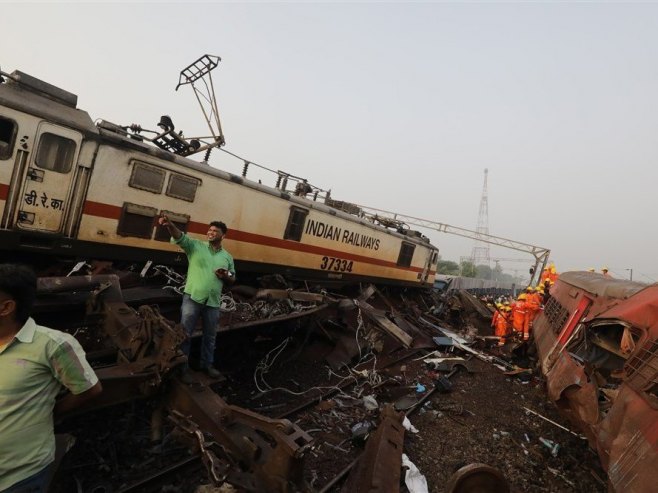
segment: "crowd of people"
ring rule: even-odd
[[[503,346],[511,339],[529,341],[532,331],[533,323],[550,298],[550,288],[557,280],[559,275],[553,263],[543,269],[536,286],[529,286],[515,299],[508,297],[501,297],[496,302],[491,324],[494,330],[494,335],[499,337],[498,345]],[[606,277],[611,277],[607,267],[603,267],[600,273]],[[595,268],[589,268],[588,272],[595,272]]]
[[[554,284],[559,276],[554,264],[550,264],[541,273],[537,286],[528,286],[516,299],[502,298],[495,303],[495,311],[493,315],[491,324],[494,330],[495,336],[499,337],[498,345],[502,346],[512,339],[527,341],[530,337],[534,321],[550,297],[550,286]]]

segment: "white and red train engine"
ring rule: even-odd
[[[186,262],[178,246],[170,244],[166,230],[157,226],[157,217],[165,211],[182,231],[203,239],[210,221],[220,219],[229,226],[226,248],[234,255],[238,271],[242,273],[279,273],[288,277],[316,282],[346,283],[366,281],[407,286],[433,286],[438,250],[424,237],[401,230],[391,230],[371,221],[276,187],[269,187],[165,150],[120,131],[121,127],[104,121],[94,124],[87,112],[77,109],[77,96],[21,72],[12,72],[0,86],[0,244],[6,258],[10,251],[58,255],[71,258],[146,261],[174,264]]]

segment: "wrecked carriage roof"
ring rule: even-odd
[[[606,297],[617,299],[626,299],[636,294],[649,286],[646,284],[626,280],[616,279],[599,274],[583,271],[572,271],[560,274],[557,282],[562,282],[584,290],[597,296]]]
[[[623,320],[639,328],[658,330],[658,283],[649,285],[625,280],[614,279],[598,274],[593,274],[589,272],[568,272],[560,275],[558,280],[596,295],[620,300],[624,300],[594,315],[598,319],[614,319]]]

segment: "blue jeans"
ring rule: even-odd
[[[2,493],[46,493],[49,479],[49,465],[40,471],[29,477],[11,486],[7,489],[2,491]]]
[[[202,320],[202,338],[200,356],[200,364],[201,368],[206,368],[212,366],[214,359],[215,344],[220,315],[220,311],[218,307],[210,307],[193,301],[188,294],[184,294],[181,309],[181,323],[185,330],[187,337],[186,341],[180,346],[183,351],[189,358],[191,337],[196,327],[197,322],[200,316]]]

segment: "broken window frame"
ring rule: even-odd
[[[13,155],[17,133],[18,133],[18,125],[15,120],[5,117],[0,117],[0,160],[9,160]]]
[[[627,359],[624,369],[626,376],[626,383],[637,392],[641,394],[653,409],[658,409],[658,339],[648,339],[640,345],[636,345],[635,352]]]
[[[574,360],[581,364],[595,368],[602,374],[606,372],[611,374],[614,370],[621,373],[638,348],[639,344],[645,332],[619,319],[601,319],[586,323],[579,323],[566,345],[567,350]],[[603,338],[599,336],[605,327],[622,327],[622,332],[619,343],[620,348],[617,350],[609,344],[609,338]],[[634,344],[634,349],[625,356],[621,350],[621,340],[626,329],[630,331]],[[600,363],[605,355],[605,363],[615,361],[619,363],[616,368],[610,368],[611,364],[603,367]]]
[[[294,241],[301,241],[301,239],[308,214],[309,214],[309,210],[298,206],[291,206],[288,221],[284,233],[283,239]]]
[[[403,241],[402,241],[399,254],[397,261],[397,266],[404,267],[410,267],[411,265],[416,246],[415,244]]]

